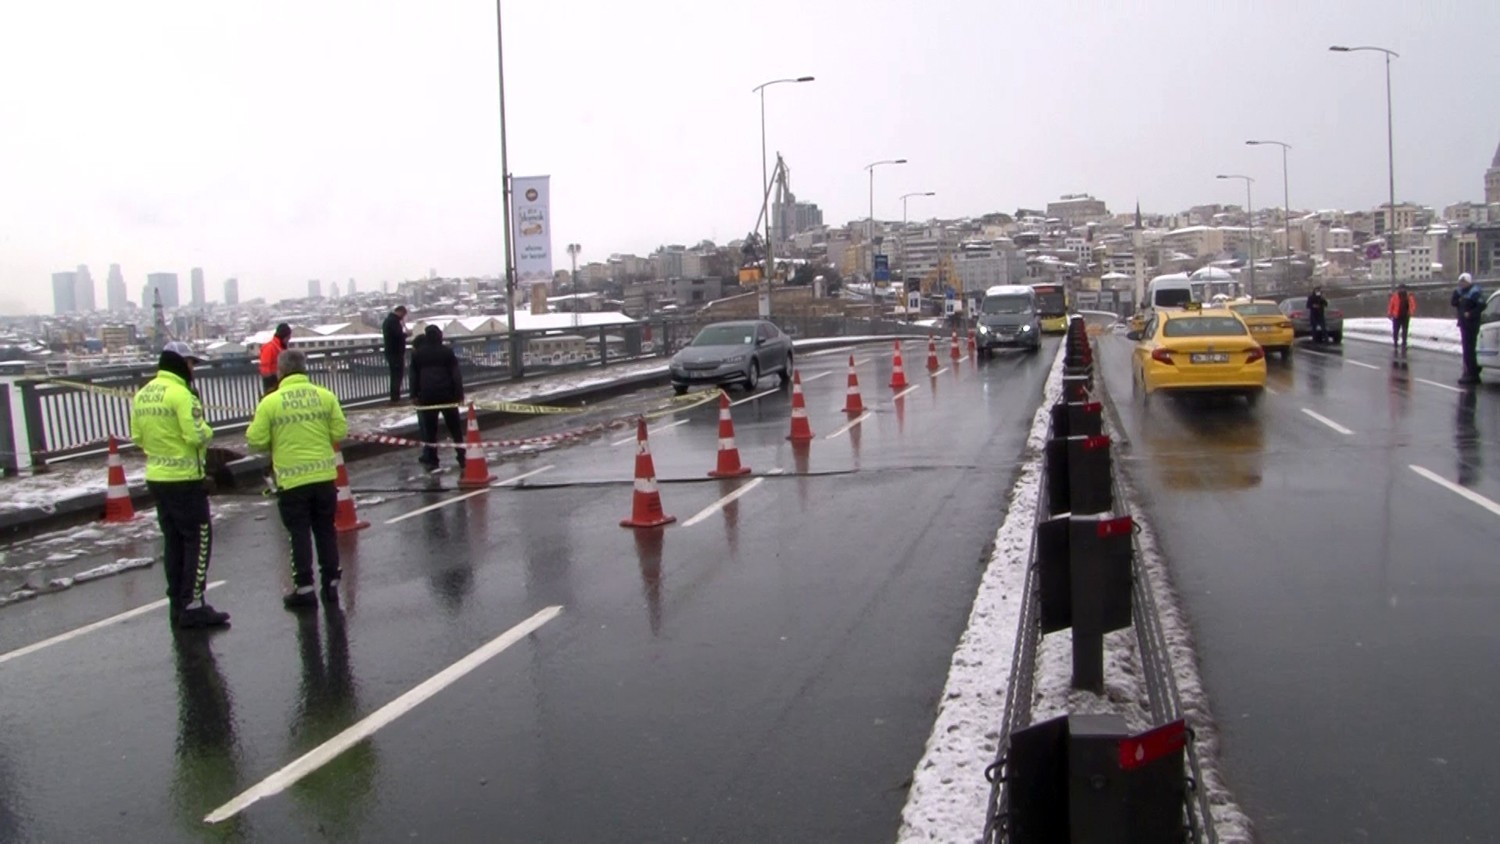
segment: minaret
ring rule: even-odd
[[[1500,203],[1500,146],[1498,146],[1492,162],[1485,175],[1485,204]]]
[[[1144,228],[1139,201],[1136,202],[1135,223],[1131,233],[1133,260],[1134,288],[1134,306],[1139,309],[1145,297],[1146,287],[1144,253]]]

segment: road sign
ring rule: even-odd
[[[1383,249],[1381,243],[1371,243],[1366,245],[1365,250],[1365,255],[1366,259],[1372,261],[1380,259],[1383,253]]]
[[[884,254],[876,254],[874,257],[874,280],[878,282],[889,282],[891,277],[890,273],[888,256]]]
[[[920,310],[921,306],[921,293],[918,291],[910,291],[907,295],[907,304],[908,310],[915,312]]]

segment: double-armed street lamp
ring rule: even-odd
[[[1245,175],[1231,174],[1220,174],[1215,177],[1221,180],[1239,179],[1245,182],[1247,197],[1246,211],[1247,215],[1248,235],[1249,272],[1246,295],[1253,297],[1256,289],[1255,280],[1255,247],[1254,214],[1251,189],[1254,178]]]
[[[1393,291],[1397,284],[1396,272],[1397,268],[1395,253],[1396,203],[1394,181],[1393,120],[1391,82],[1391,60],[1400,56],[1395,51],[1377,46],[1360,46],[1352,47],[1335,45],[1328,47],[1330,51],[1345,53],[1365,51],[1382,53],[1384,55],[1387,102],[1389,208],[1387,231],[1387,251],[1389,255],[1390,285]]]
[[[761,212],[765,222],[765,273],[762,280],[762,293],[759,304],[759,313],[762,318],[770,317],[770,286],[774,271],[774,249],[772,215],[769,206],[770,189],[767,156],[765,106],[765,88],[775,85],[786,83],[802,83],[814,81],[814,76],[778,79],[766,82],[753,88],[751,92],[759,94],[761,121],[762,160],[762,190],[763,202]]]
[[[1283,272],[1284,281],[1289,280],[1290,276],[1292,256],[1292,249],[1290,231],[1289,188],[1287,161],[1287,155],[1292,145],[1281,141],[1273,140],[1246,140],[1246,145],[1273,145],[1281,147],[1283,162],[1285,242],[1286,263]]]
[[[869,243],[871,259],[870,295],[871,299],[871,317],[873,321],[876,310],[877,301],[874,274],[875,264],[874,219],[874,177],[876,168],[886,165],[902,165],[908,162],[905,158],[881,160],[864,166],[869,175],[869,217],[867,231],[867,239]]]

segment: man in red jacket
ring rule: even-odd
[[[1396,291],[1391,294],[1388,303],[1388,316],[1392,321],[1393,341],[1393,347],[1404,352],[1407,347],[1407,338],[1410,320],[1416,311],[1416,300],[1405,284],[1401,284]]]
[[[273,337],[261,347],[259,355],[259,370],[263,384],[263,394],[268,395],[276,390],[279,382],[277,364],[280,354],[288,348],[292,332],[291,326],[285,322],[277,325]]]

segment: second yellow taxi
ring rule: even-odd
[[[1245,322],[1253,337],[1267,353],[1278,352],[1284,361],[1290,356],[1294,339],[1294,327],[1290,320],[1281,312],[1276,303],[1266,300],[1255,300],[1244,298],[1228,303],[1228,308],[1236,313]]]
[[[1228,308],[1205,309],[1193,302],[1186,310],[1156,309],[1142,330],[1129,332],[1127,338],[1137,341],[1131,358],[1135,392],[1147,400],[1156,392],[1211,392],[1243,395],[1252,406],[1259,401],[1266,384],[1265,352],[1241,317]]]

